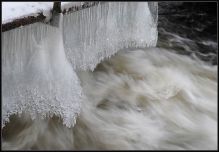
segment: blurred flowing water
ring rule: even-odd
[[[55,118],[50,120],[38,120],[32,121],[26,116],[20,118],[16,117],[12,117],[10,122],[3,131],[3,145],[4,149],[95,149],[103,150],[116,149],[161,150],[174,149],[217,149],[217,52],[217,3],[159,2],[158,30],[159,34],[157,48],[131,49],[122,50],[112,57],[99,64],[93,72],[85,71],[77,71],[83,90],[88,98],[83,102],[81,114],[77,119],[76,125],[70,129],[63,126],[59,119]]]

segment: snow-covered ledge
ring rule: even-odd
[[[45,22],[45,23],[49,22],[52,16],[53,4],[53,2],[2,2],[2,32],[3,32],[22,26],[35,23],[36,22]],[[98,4],[100,2],[62,2],[61,5],[62,13],[64,14],[81,10]]]

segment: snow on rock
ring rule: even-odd
[[[29,16],[36,16],[39,14],[37,13],[42,13],[46,16],[48,16],[49,13],[53,6],[53,3],[51,2],[2,2],[2,22],[3,24],[9,22],[10,22],[16,19],[23,18]]]
[[[51,12],[52,6],[53,8],[53,2],[2,2],[2,24],[6,24],[5,23],[11,22],[16,19],[24,18],[28,16],[38,16],[39,13],[44,13],[42,14],[48,18],[46,19],[50,18]],[[73,6],[78,6],[83,5],[84,2],[63,2],[61,3],[62,7],[62,10],[67,9],[68,9]]]

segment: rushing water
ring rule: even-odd
[[[63,126],[59,119],[54,117],[52,120],[39,120],[31,121],[28,116],[19,117],[13,116],[10,122],[3,130],[3,148],[6,149],[142,149],[210,149],[217,149],[217,52],[216,3],[207,3],[208,5],[200,3],[163,3],[159,4],[158,44],[156,48],[122,50],[114,56],[98,65],[93,72],[78,71],[78,75],[81,81],[82,88],[88,98],[83,101],[81,113],[74,128],[67,128]]]

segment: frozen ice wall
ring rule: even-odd
[[[157,3],[137,2],[110,2],[108,3],[101,3],[98,5],[90,8],[66,15],[63,17],[64,23],[64,39],[65,47],[68,58],[71,62],[74,67],[86,70],[88,69],[93,70],[98,63],[104,58],[109,57],[115,53],[119,50],[125,48],[129,48],[146,47],[155,46],[157,41]]]
[[[3,127],[9,120],[9,116],[13,114],[20,114],[24,112],[31,115],[32,119],[39,117],[44,118],[48,116],[50,117],[54,114],[62,118],[65,125],[69,127],[75,124],[76,117],[80,111],[80,106],[82,98],[82,90],[78,78],[71,65],[66,58],[63,45],[62,33],[59,28],[40,23],[36,23],[22,28],[16,29],[3,33],[2,66],[2,95],[3,107],[2,115]]]
[[[83,92],[78,78],[74,70],[76,68],[84,70],[93,70],[98,63],[105,58],[109,57],[121,49],[126,48],[134,48],[155,46],[157,41],[157,4],[144,2],[111,2],[107,3],[105,2],[93,7],[69,14],[65,15],[60,21],[63,27],[63,29],[40,23],[37,23],[5,32],[2,35],[2,117],[3,127],[9,120],[10,115],[14,114],[29,113],[33,119],[49,117],[55,115],[63,118],[63,122],[66,126],[70,127],[75,124],[75,119],[80,112],[80,106],[83,99]]]

